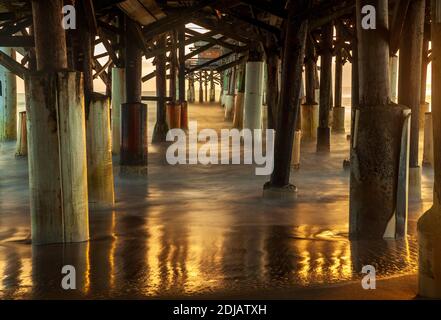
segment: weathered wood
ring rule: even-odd
[[[181,104],[176,102],[177,101],[171,101],[166,103],[167,120],[168,128],[171,129],[177,129],[181,128]]]
[[[96,93],[90,96],[90,107],[86,122],[87,152],[88,195],[89,207],[93,209],[100,209],[114,206],[114,181],[113,176],[112,149],[110,122],[110,115],[109,98],[105,96]]]
[[[218,66],[220,67],[215,68],[216,71],[220,73],[224,71],[234,67],[245,62],[247,62],[246,61],[248,57],[247,55],[243,55],[239,57],[234,61]]]
[[[34,47],[35,43],[35,41],[34,37],[30,36],[8,36],[0,35],[0,46],[5,47],[20,47],[29,48]]]
[[[343,49],[340,45],[344,40],[342,35],[341,26],[336,26],[337,34],[336,41],[337,39],[337,44],[335,62],[335,81],[334,88],[335,86],[334,100],[332,128],[334,132],[345,133],[345,109],[342,105],[342,98],[343,76]]]
[[[305,58],[305,89],[306,93],[305,102],[301,107],[301,119],[302,139],[307,140],[311,140],[316,139],[317,135],[319,107],[316,98],[316,82],[317,60],[315,52],[314,40],[310,37],[307,37],[306,41]]]
[[[166,107],[165,103],[166,91],[166,58],[165,51],[156,57],[156,90],[158,99],[157,104],[157,111],[156,122],[153,134],[152,141],[154,143],[161,143],[166,141],[166,135],[169,129],[167,124],[166,117]],[[166,43],[166,38],[165,33],[159,37],[157,45],[159,47],[165,47]]]
[[[159,34],[170,31],[178,25],[185,23],[200,10],[208,6],[215,4],[218,0],[203,0],[192,6],[179,11],[180,12],[170,15],[165,18],[151,24],[145,30],[144,35],[147,40],[154,37]]]
[[[86,114],[89,114],[90,100],[91,95],[94,91],[93,82],[94,77],[92,71],[94,48],[92,44],[96,34],[90,24],[92,24],[91,20],[95,18],[89,16],[93,14],[93,5],[88,4],[89,0],[83,0],[79,6],[78,29],[78,39],[80,43],[81,59],[81,64],[79,65],[77,70],[82,72],[83,76],[85,95],[85,100]],[[100,74],[105,70],[96,70]],[[88,11],[92,10],[92,12]]]
[[[18,119],[18,129],[17,136],[16,151],[15,156],[18,157],[23,157],[27,156],[28,152],[27,141],[27,134],[26,115],[26,111],[21,111],[23,112],[19,112]]]
[[[112,125],[112,150],[113,154],[119,154],[121,146],[121,105],[126,102],[125,93],[125,68],[120,68],[114,67],[112,70],[112,94],[111,105],[112,111],[111,115]]]
[[[205,101],[209,102],[208,101],[208,73],[206,69],[204,72],[204,79],[205,95]]]
[[[186,29],[186,33],[192,34],[193,36],[192,40],[196,38],[208,42],[211,44],[217,45],[235,52],[240,49],[241,46],[234,45],[225,41],[227,39],[226,35],[219,38],[214,38],[211,36],[216,35],[222,33],[216,30],[210,32],[204,33],[200,33],[194,30],[188,29]],[[201,38],[198,37],[200,36]]]
[[[148,163],[148,144],[147,109],[147,105],[137,102],[136,102],[122,104],[121,110],[122,112],[121,141],[121,151],[120,162],[121,166],[146,167]]]
[[[10,56],[4,52],[0,50],[0,65],[1,65],[6,69],[23,79],[25,75],[29,70],[14,59]]]
[[[438,299],[441,298],[441,257],[439,254],[440,250],[441,210],[441,104],[441,92],[436,89],[432,91],[433,142],[434,152],[434,177],[433,206],[419,219],[417,228],[418,232],[419,248],[419,283],[418,294],[424,297],[434,298]],[[441,88],[441,2],[438,0],[432,0],[432,53],[433,57],[432,64],[432,88],[437,88]]]
[[[338,26],[336,26],[336,31],[337,29],[336,36],[337,46],[335,56],[335,80],[334,85],[335,89],[334,92],[334,107],[342,107],[342,98],[343,76],[343,49],[338,45],[344,40],[342,36],[341,28]]]
[[[67,72],[53,73],[39,73],[31,74],[26,77],[26,91],[30,104],[26,104],[28,135],[30,200],[32,235],[32,244],[41,244],[85,241],[89,239],[87,180],[86,141],[84,99],[81,73]]]
[[[394,55],[390,57],[389,63],[389,67],[390,71],[389,70],[390,82],[390,91],[391,89],[390,95],[391,101],[395,103],[398,103],[398,74],[399,70],[398,61],[398,56]]]
[[[65,32],[62,26],[62,10],[63,0],[46,1],[32,0],[33,20],[37,66],[37,70],[56,71],[68,68],[67,59],[66,39]]]
[[[390,54],[391,56],[396,54],[399,48],[400,44],[400,40],[402,39],[402,35],[407,35],[403,29],[405,25],[405,21],[409,6],[412,0],[398,0],[400,1],[395,1],[395,5],[391,24],[390,31]]]
[[[188,87],[187,96],[188,102],[192,102],[191,103],[195,102],[196,97],[195,96],[195,91],[194,80],[195,82],[194,74],[190,74],[188,80]]]
[[[399,68],[398,103],[410,107],[412,112],[410,146],[410,168],[419,168],[419,117],[420,103],[421,85],[422,57],[424,30],[425,6],[425,0],[413,0],[409,5],[406,20],[404,25],[403,32],[407,38],[401,42],[399,58],[400,59]]]
[[[283,51],[282,78],[279,105],[279,112],[284,115],[279,117],[277,127],[278,131],[275,139],[274,169],[269,183],[264,186],[268,195],[271,196],[275,189],[289,194],[296,190],[295,186],[290,185],[290,168],[295,129],[300,107],[300,94],[302,78],[302,69],[304,60],[306,39],[308,31],[308,20],[294,19],[295,12],[306,10],[309,1],[300,0],[290,4],[289,11],[289,17],[287,21],[285,35],[285,41]]]
[[[200,71],[199,74],[199,103],[203,103],[204,102],[203,85],[203,74],[202,76],[203,71]]]
[[[401,238],[405,236],[406,231],[407,203],[407,162],[408,120],[410,111],[407,107],[390,104],[389,75],[389,40],[383,36],[383,31],[388,29],[388,0],[357,0],[357,19],[359,75],[359,90],[360,96],[359,103],[355,111],[354,129],[351,146],[350,213],[349,230],[351,238],[364,239]],[[365,5],[375,5],[377,14],[377,29],[362,29],[361,24],[362,15],[361,8]]]
[[[215,95],[216,95],[215,91],[215,87],[214,72],[212,69],[210,72],[210,99],[209,97],[210,102],[214,102],[215,100]]]
[[[305,78],[306,104],[311,105],[317,104],[315,93],[315,73],[317,69],[317,62],[313,40],[309,36],[306,41],[305,64]]]
[[[279,115],[278,111],[279,89],[279,63],[280,59],[279,54],[279,50],[277,50],[277,45],[273,36],[267,34],[266,43],[266,66],[267,70],[266,93],[266,99],[268,110],[268,129],[276,129],[277,119]]]
[[[241,2],[248,4],[256,8],[272,14],[281,18],[287,18],[287,13],[285,9],[267,1],[259,0],[242,0]]]
[[[423,43],[422,60],[421,82],[421,87],[420,100],[421,104],[426,103],[426,99],[427,93],[426,95],[427,87],[427,76],[429,60],[428,58],[429,52],[429,41],[428,39],[424,39]]]
[[[17,120],[16,116],[17,112],[17,87],[16,76],[11,71],[0,65],[0,141],[6,141],[15,140],[17,137]],[[10,48],[0,48],[0,57],[5,56],[15,61],[15,51]]]
[[[321,48],[322,52],[321,57],[320,82],[319,124],[317,131],[317,152],[330,152],[330,112],[332,108],[331,104],[332,104],[331,94],[332,88],[332,57],[333,27],[332,23],[322,27],[322,31]]]
[[[141,81],[142,63],[142,52],[138,45],[132,40],[130,34],[131,30],[133,30],[135,22],[127,18],[126,23],[126,45],[125,56],[126,60],[125,64],[126,70],[126,79],[125,83],[126,87],[126,103],[137,103],[141,102],[141,95],[142,91],[141,87],[142,83]]]
[[[352,43],[352,56],[351,85],[351,109],[352,107],[351,115],[355,114],[354,113],[355,108],[358,106],[359,102],[359,67],[358,48],[358,44],[356,38]],[[352,131],[353,122],[352,115],[351,118],[351,136],[353,136],[353,129]]]
[[[178,86],[179,98],[180,103],[182,103],[186,101],[185,80],[185,74],[186,70],[185,63],[185,47],[184,43],[185,35],[184,27],[181,27],[178,32],[178,36],[179,46],[178,50],[179,64],[179,70],[178,74],[179,78]]]
[[[433,166],[434,164],[433,159],[434,161],[433,138],[432,112],[427,112],[425,115],[424,141],[423,156],[422,164],[425,166]]]
[[[238,68],[239,72],[238,73],[238,81],[237,92],[234,103],[235,107],[234,112],[233,122],[233,126],[238,129],[242,129],[243,125],[244,103],[245,90],[246,72],[245,64],[241,64]]]
[[[177,56],[177,35],[175,31],[171,31],[173,32],[170,32],[170,37],[172,44],[173,50],[171,50],[170,55],[170,77],[169,86],[170,96],[172,97],[172,101],[176,101],[177,95],[176,96],[177,90],[177,63],[178,65]]]
[[[381,0],[357,0],[357,22],[359,62],[359,99],[360,105],[368,106],[383,105],[387,105],[390,100],[389,94],[390,90],[389,81],[389,43],[388,39],[384,37],[383,31],[388,29],[387,1]],[[361,8],[365,5],[372,5],[376,8],[377,14],[377,29],[373,30],[364,30],[361,26]]]

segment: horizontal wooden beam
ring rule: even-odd
[[[0,31],[0,35],[9,36],[11,36],[20,31],[32,25],[32,17],[27,17],[17,21],[13,21],[8,25],[3,26],[3,27]]]
[[[193,37],[191,37],[185,40],[184,43],[185,46],[189,45],[195,42],[202,41],[207,41],[208,43],[208,39],[212,36],[218,34],[215,32],[210,32],[203,34],[199,34]],[[144,58],[148,59],[152,58],[160,54],[171,51],[172,49],[176,49],[177,46],[170,45],[165,48],[155,48],[154,50],[150,50],[147,55],[146,53]]]
[[[207,37],[204,41],[219,45],[232,51],[235,51],[241,47],[229,43],[224,40],[229,37],[224,36],[220,38]],[[195,36],[200,35],[205,35],[208,33],[202,34],[194,30],[188,29],[186,29],[186,32]],[[222,33],[217,30],[212,30],[216,35]]]
[[[8,36],[0,35],[0,47],[21,47],[28,48],[33,47],[35,46],[34,37],[32,36]]]
[[[218,61],[220,61],[227,58],[233,54],[235,53],[233,52],[229,52],[217,58],[210,60],[187,71],[186,70],[186,75],[189,74],[193,73],[199,70],[209,66],[214,63]]]
[[[216,31],[220,34],[224,35],[234,40],[244,43],[249,44],[252,42],[259,41],[255,34],[251,33],[244,34],[243,31],[233,26],[217,20],[211,19],[206,16],[199,15],[194,17],[191,21],[196,24],[207,29]]]
[[[144,37],[148,40],[154,37],[159,34],[175,29],[179,26],[187,23],[190,19],[192,17],[205,7],[210,6],[215,4],[219,0],[203,0],[193,6],[180,10],[180,12],[173,14],[149,25],[144,28]]]
[[[172,97],[165,97],[161,98],[156,96],[142,96],[141,99],[143,101],[160,101],[158,100],[162,99],[166,101],[172,101]]]
[[[220,66],[215,69],[217,72],[221,72],[223,71],[231,68],[242,63],[244,63],[247,57],[245,54],[244,56],[242,56],[236,60],[226,64]]]
[[[280,29],[276,27],[259,20],[248,16],[242,15],[234,11],[236,10],[232,9],[231,9],[226,11],[226,13],[227,13],[233,17],[240,20],[252,25],[256,27],[267,31],[273,34],[279,39],[281,34],[281,30]]]
[[[155,70],[143,77],[142,78],[142,82],[144,82],[148,81],[152,79],[156,76],[156,70]],[[170,64],[167,64],[166,66],[166,70],[170,69]]]

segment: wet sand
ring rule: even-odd
[[[254,175],[254,166],[242,165],[213,165],[171,166],[166,163],[164,147],[149,146],[148,178],[139,178],[119,175],[118,158],[114,158],[116,205],[113,210],[90,211],[91,240],[87,243],[43,246],[31,246],[30,231],[27,160],[14,158],[15,143],[2,143],[0,147],[0,299],[62,298],[198,298],[211,297],[224,298],[367,299],[374,295],[378,298],[412,299],[416,294],[417,246],[416,239],[416,220],[431,205],[433,173],[430,168],[423,168],[423,201],[411,201],[409,213],[409,236],[403,240],[361,241],[348,241],[348,228],[349,171],[343,169],[342,163],[349,153],[349,144],[345,134],[332,135],[331,154],[316,154],[314,143],[303,143],[300,170],[293,170],[292,181],[299,189],[296,201],[276,201],[262,199],[262,188],[268,177]],[[197,105],[190,105],[190,120],[198,120],[198,128],[230,128],[232,124],[223,121],[223,110],[217,105]],[[370,264],[376,267],[379,284],[377,290],[366,291],[361,288],[362,266]],[[61,267],[68,264],[76,266],[77,290],[65,292],[61,287]],[[151,136],[155,120],[155,104],[149,104],[149,131]]]

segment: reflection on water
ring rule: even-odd
[[[415,235],[415,222],[431,201],[431,170],[425,172],[423,178],[423,201],[410,204],[409,238],[397,241],[349,241],[347,237],[348,193],[348,173],[342,170],[341,163],[347,156],[347,142],[344,135],[333,137],[333,151],[331,155],[317,155],[312,144],[303,146],[302,169],[293,175],[300,189],[296,202],[270,201],[261,198],[262,186],[267,178],[253,176],[254,168],[246,166],[200,166],[172,167],[164,165],[160,148],[150,148],[149,180],[116,175],[117,206],[114,210],[90,212],[91,241],[85,243],[31,247],[30,240],[26,162],[13,159],[13,144],[2,144],[0,151],[0,298],[106,298],[177,297],[197,295],[220,295],[232,292],[257,292],[326,285],[360,279],[362,266],[369,264],[376,267],[378,277],[386,277],[415,272],[417,249]],[[219,128],[226,125],[222,120],[222,108],[204,106],[191,109],[200,122],[212,123]],[[69,264],[75,266],[77,275],[77,291],[64,291],[61,287],[61,267]]]

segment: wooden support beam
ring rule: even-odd
[[[166,141],[166,135],[169,129],[166,120],[166,101],[171,101],[173,97],[166,97],[166,56],[165,51],[156,57],[156,69],[154,73],[157,77],[156,78],[157,112],[156,117],[156,121],[154,130],[152,138],[152,143],[160,143]],[[159,36],[157,43],[159,47],[166,48],[166,33]],[[146,100],[146,97],[142,97],[143,100]]]
[[[222,72],[229,69],[234,67],[240,64],[245,62],[247,58],[247,55],[243,55],[234,61],[228,63],[217,67],[216,69],[215,67],[215,71],[220,72]]]
[[[282,75],[280,98],[279,103],[280,116],[278,117],[277,132],[275,139],[274,168],[269,182],[264,187],[264,194],[271,196],[278,193],[279,197],[283,194],[291,194],[296,191],[296,187],[290,184],[290,168],[295,129],[298,117],[300,113],[300,94],[302,79],[302,69],[304,61],[305,46],[308,29],[308,20],[300,20],[294,18],[294,14],[307,8],[309,1],[305,0],[295,1],[295,3],[291,2],[289,8],[289,16],[287,22],[283,52]]]
[[[231,10],[225,10],[226,13],[235,18],[245,22],[252,25],[256,27],[267,31],[273,34],[278,38],[280,38],[281,33],[280,29],[276,27],[266,23],[256,18],[250,17],[239,13],[233,9],[229,9]]]
[[[208,43],[207,45],[200,47],[197,49],[189,53],[185,56],[185,60],[187,60],[209,49],[213,47],[216,44],[211,43]]]
[[[225,41],[227,38],[226,36],[222,36],[221,38],[213,38],[212,36],[200,39],[214,44],[219,45],[232,51],[235,51],[241,47],[229,43]],[[194,30],[186,29],[186,32],[195,36],[203,35],[207,35],[208,33],[203,34],[198,32]],[[215,34],[214,35],[223,33],[218,30],[213,30],[211,31]]]
[[[406,106],[412,109],[411,127],[410,148],[409,165],[411,169],[410,175],[411,185],[419,188],[417,197],[420,198],[421,186],[421,174],[419,170],[419,121],[421,85],[421,77],[423,58],[422,60],[424,30],[425,0],[413,0],[409,5],[405,22],[403,29],[403,33],[406,37],[405,41],[401,41],[399,59],[398,103]],[[419,181],[414,181],[415,177]]]
[[[30,71],[14,59],[8,55],[1,51],[0,52],[0,64],[7,69],[22,79],[24,79],[25,75]]]
[[[355,1],[351,2],[347,5],[335,11],[332,11],[325,14],[321,14],[320,16],[313,19],[310,23],[310,30],[314,30],[322,26],[331,22],[339,19],[344,16],[349,15],[353,13],[355,8]]]
[[[121,62],[113,48],[113,47],[107,36],[100,27],[98,30],[98,35],[102,43],[110,57],[115,64],[116,66],[121,67]]]
[[[184,40],[184,45],[186,46],[199,41],[205,41],[209,42],[209,38],[210,38],[218,33],[210,31],[204,34],[199,34],[199,33],[195,36]],[[158,47],[152,50],[150,50],[145,54],[145,58],[148,59],[152,58],[158,55],[159,54],[171,51],[173,47],[174,46],[170,45],[166,47]]]
[[[237,41],[247,44],[258,41],[260,40],[258,36],[252,32],[244,34],[243,30],[241,29],[223,22],[216,19],[212,19],[204,15],[198,15],[191,19],[191,23],[192,22],[205,28],[211,30],[215,30],[219,33]]]
[[[218,61],[220,61],[227,58],[233,54],[235,53],[233,52],[229,52],[217,58],[213,59],[195,67],[194,68],[187,71],[186,74],[189,74],[205,68]]]
[[[396,0],[393,15],[392,22],[390,26],[390,36],[389,40],[390,46],[390,56],[396,55],[399,48],[400,42],[405,21],[407,11],[411,0]]]
[[[434,151],[434,179],[433,204],[429,210],[419,219],[417,225],[419,248],[419,262],[420,266],[418,274],[418,295],[423,297],[437,299],[441,299],[440,256],[436,253],[440,252],[440,244],[437,240],[441,226],[441,201],[440,197],[441,187],[441,93],[439,89],[432,92],[433,145]],[[431,1],[432,5],[432,46],[434,57],[432,68],[432,88],[441,88],[441,3],[438,1]]]
[[[144,30],[144,37],[148,40],[154,37],[159,34],[169,31],[173,29],[178,25],[184,24],[199,11],[204,8],[208,6],[214,5],[219,0],[203,0],[195,5],[181,10],[177,13],[170,15],[166,18],[157,21],[147,26]]]
[[[32,36],[10,36],[0,35],[0,46],[3,47],[22,47],[27,48],[34,47],[34,37]]]
[[[281,7],[279,7],[267,1],[261,0],[242,0],[241,2],[252,6],[260,10],[264,11],[281,18],[286,19],[287,17],[287,13],[285,9]]]
[[[99,28],[102,28],[108,31],[120,36],[123,36],[124,32],[120,27],[114,26],[101,20],[97,20],[97,24]]]
[[[185,46],[184,42],[185,38],[185,30],[183,25],[178,31],[178,39],[179,43],[178,54],[178,60],[179,58],[178,65],[179,70],[178,75],[179,79],[178,84],[179,100],[182,104],[185,100],[186,102],[185,80],[185,75],[186,70],[185,61]]]
[[[42,1],[32,0],[33,22],[33,26],[35,37],[36,60],[37,70],[54,71],[67,69],[68,65],[67,58],[66,35],[61,23],[62,19],[62,6],[63,4],[61,0],[51,1]],[[0,36],[0,45],[3,46],[2,41]],[[34,43],[34,39],[27,41]],[[23,47],[23,45],[16,45],[13,46]]]
[[[141,97],[142,101],[153,101],[158,102],[162,100],[167,101],[172,101],[172,97],[163,97],[163,98],[156,96],[143,96]]]
[[[156,77],[157,73],[156,69],[155,71],[153,71],[145,76],[142,77],[142,82],[145,82],[150,80]],[[169,65],[168,63],[165,68],[167,70],[169,70],[171,67],[170,63]]]
[[[18,21],[14,21],[9,25],[3,26],[3,27],[0,31],[0,35],[13,35],[18,32],[27,27],[31,26],[32,22],[32,17],[26,17]]]
[[[98,26],[95,13],[94,4],[92,0],[82,0],[82,2],[81,2],[85,15],[85,16],[89,30],[89,31],[92,35],[96,35],[98,32]]]
[[[103,71],[98,74],[98,75],[103,82],[107,85],[109,82],[110,81],[109,76],[103,67],[96,58],[95,60],[94,58],[94,62],[93,67],[96,72],[100,70],[104,69]]]
[[[332,60],[333,54],[332,50],[333,34],[333,24],[331,22],[322,28],[322,38],[321,43],[322,47],[320,77],[320,92],[319,115],[319,126],[317,130],[317,152],[330,152],[330,129],[329,124],[330,114],[332,106],[332,102],[331,98],[332,94]]]
[[[93,76],[93,79],[95,79],[97,78],[113,63],[111,59],[109,59],[104,65],[99,68],[97,68],[96,72]],[[107,76],[107,81],[109,80]],[[107,84],[107,82],[104,83]]]

